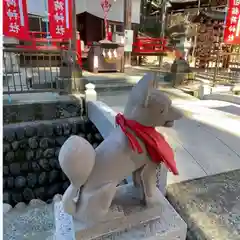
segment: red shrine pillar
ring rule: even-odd
[[[82,67],[82,56],[81,41],[80,34],[77,30],[76,35],[76,51],[78,56],[77,57],[79,66]]]

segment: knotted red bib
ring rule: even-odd
[[[144,152],[136,136],[145,144],[148,154],[153,162],[157,164],[164,163],[167,167],[174,175],[178,175],[178,171],[177,169],[173,151],[172,149],[163,136],[153,127],[149,127],[142,125],[136,121],[126,119],[123,114],[119,113],[116,117],[116,122],[121,128],[124,133],[127,137],[129,141],[130,146],[132,149],[140,154]],[[135,135],[130,132],[129,129],[136,134]]]

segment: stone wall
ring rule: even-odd
[[[62,194],[68,186],[69,183],[66,177],[61,170],[58,161],[58,156],[61,146],[70,135],[78,135],[84,137],[92,144],[95,149],[103,139],[94,125],[85,116],[80,117],[34,122],[26,122],[15,124],[8,124],[3,126],[3,197],[4,203],[15,205],[20,202],[28,203],[31,200],[37,198],[46,201],[51,200],[56,193]]]
[[[62,119],[72,117],[81,116],[85,115],[84,98],[79,99],[73,99],[57,101],[47,102],[38,102],[34,99],[32,100],[36,102],[30,102],[7,104],[3,104],[3,123],[6,124],[22,122],[34,121],[41,120],[47,120]]]

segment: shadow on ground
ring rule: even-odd
[[[227,106],[211,108],[214,109],[225,112],[239,116],[240,116],[240,107],[239,107],[232,105],[229,105]]]

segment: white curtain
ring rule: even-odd
[[[27,0],[27,5],[28,13],[37,15],[42,16],[47,16],[46,9],[47,0],[37,0],[39,1],[33,0]]]

